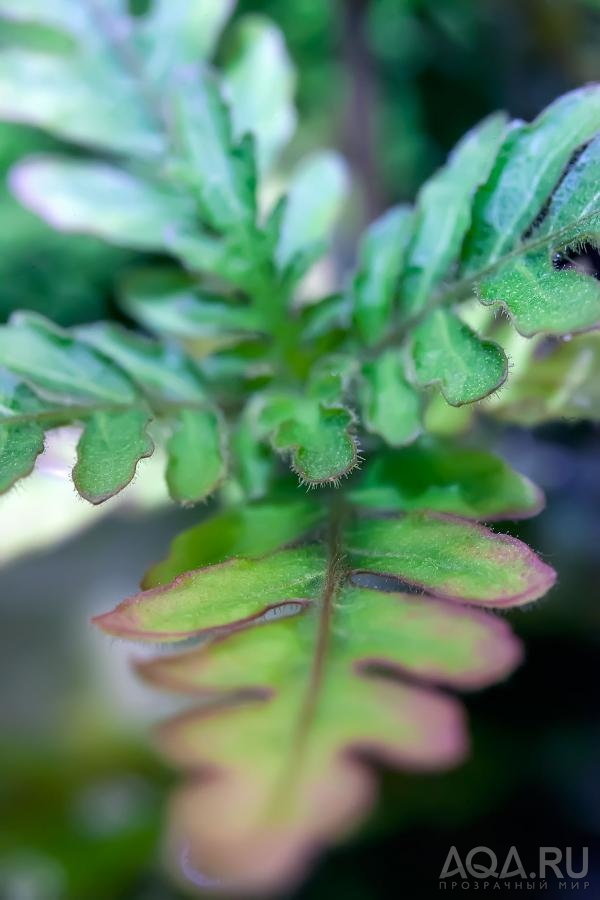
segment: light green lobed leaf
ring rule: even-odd
[[[504,607],[521,605],[542,596],[554,582],[554,572],[517,540],[505,535],[497,535],[483,527],[466,524],[463,520],[441,515],[410,513],[405,518],[360,521],[352,527],[346,537],[349,563],[356,571],[389,575],[443,598],[475,603],[484,606]]]
[[[198,503],[214,492],[224,479],[227,473],[227,465],[225,455],[225,438],[223,432],[223,424],[217,414],[210,410],[182,409],[171,416],[173,431],[166,445],[168,460],[166,479],[171,497],[175,500],[186,505]]]
[[[207,400],[205,386],[199,369],[178,348],[154,341],[113,323],[102,322],[77,328],[75,332],[80,340],[91,346],[118,365],[144,392],[153,401],[196,406],[207,406]]]
[[[422,431],[421,416],[421,401],[418,391],[407,381],[404,362],[401,352],[397,350],[388,350],[383,352],[374,360],[363,365],[358,393],[362,422],[367,431],[379,435],[391,446],[399,447],[412,443]]]
[[[380,453],[366,471],[358,485],[351,490],[350,496],[353,503],[373,509],[396,511],[435,511],[454,514],[466,518],[487,521],[503,519],[516,519],[537,515],[544,503],[543,494],[531,481],[514,470],[500,458],[486,452],[456,447],[451,444],[422,440],[411,447],[394,452]]]
[[[500,113],[489,117],[467,134],[453,151],[446,165],[423,186],[417,199],[415,224],[407,253],[402,286],[402,314],[405,319],[410,318],[423,310],[431,296],[433,290],[448,275],[460,252],[463,241],[471,223],[471,210],[476,189],[487,181],[506,131],[507,117]]]
[[[560,335],[587,329],[600,322],[600,283],[589,274],[575,269],[556,270],[552,262],[557,252],[570,247],[576,250],[588,240],[596,248],[600,242],[600,138],[596,138],[583,152],[566,174],[550,202],[540,225],[533,230],[528,242],[532,247],[508,261],[478,285],[478,296],[486,304],[500,303],[506,308],[518,331],[528,337],[540,333]]]
[[[80,496],[94,504],[102,503],[123,489],[131,482],[140,459],[151,456],[155,446],[145,430],[151,418],[149,411],[143,408],[133,408],[125,411],[93,413],[85,422],[84,430],[77,447],[77,462],[73,470],[73,481]]]
[[[465,246],[464,259],[464,273],[470,275],[496,262],[505,253],[511,250],[530,226],[556,187],[574,151],[593,137],[600,128],[600,86],[591,85],[564,95],[552,104],[530,125],[517,125],[510,131],[500,152],[488,182],[479,191],[473,207],[473,224]]]
[[[412,332],[412,355],[416,379],[421,386],[439,385],[441,392],[450,405],[459,406],[477,401],[491,394],[505,382],[508,372],[508,361],[501,347],[492,341],[481,339],[450,310],[440,308],[429,314]]]
[[[411,513],[402,518],[362,519],[350,525],[343,536],[342,545],[348,573],[369,572],[396,578],[438,597],[492,607],[518,606],[538,598],[553,585],[555,574],[520,541],[458,518],[436,514]],[[319,545],[289,550],[283,550],[258,560],[235,559],[182,575],[170,585],[160,586],[141,596],[127,599],[116,609],[97,620],[106,631],[139,639],[169,641],[235,626],[239,621],[261,615],[273,604],[311,597],[313,593],[299,592],[294,573],[298,570],[317,591],[323,586],[324,551]],[[285,568],[289,565],[291,587],[285,589]],[[256,613],[257,596],[265,601]]]
[[[411,207],[401,206],[390,210],[368,228],[361,241],[358,257],[358,270],[352,285],[354,308],[353,316],[356,327],[363,342],[369,346],[376,344],[383,338],[391,323],[394,304],[397,297],[408,244],[414,225]]]
[[[28,388],[7,371],[0,369],[0,492],[5,492],[18,480],[30,474],[38,456],[44,450],[44,429],[35,416],[47,408],[45,403],[41,400]]]
[[[372,778],[356,755],[358,750],[402,768],[444,768],[461,760],[466,748],[462,715],[455,701],[433,689],[435,683],[457,688],[481,687],[507,676],[519,661],[520,650],[506,623],[485,613],[427,596],[380,592],[353,584],[362,559],[377,560],[378,569],[461,600],[484,605],[515,605],[544,592],[552,583],[554,574],[521,543],[457,519],[411,514],[402,519],[360,521],[332,532],[328,554],[319,545],[280,550],[259,558],[233,559],[179,576],[174,581],[128,599],[95,622],[111,634],[150,641],[177,641],[204,634],[205,642],[193,651],[138,664],[139,671],[155,684],[210,698],[210,704],[166,724],[161,736],[166,754],[191,772],[213,770],[213,778],[196,780],[182,791],[174,807],[173,838],[199,870],[228,889],[272,893],[298,876],[317,848],[331,843],[357,824],[373,801]],[[257,544],[247,528],[252,522],[238,518],[204,523],[209,556],[224,553],[224,531],[233,526],[231,547],[262,551],[271,541],[260,534]],[[188,559],[189,546],[171,558],[177,567]],[[200,532],[193,539],[202,548]]]
[[[226,93],[230,102],[233,125],[238,139],[247,133],[253,134],[256,142],[257,162],[261,171],[267,171],[293,133],[296,122],[296,115],[293,103],[296,77],[281,31],[267,19],[259,15],[249,15],[238,21],[233,38],[235,42],[235,51],[229,59],[224,70]]]
[[[353,432],[355,421],[354,416],[342,403],[343,391],[337,377],[330,379],[324,377],[312,384],[305,395],[291,393],[274,393],[266,395],[257,422],[257,438],[270,435],[272,444],[276,450],[289,453],[291,457],[291,466],[303,482],[314,485],[328,483],[336,485],[340,478],[349,474],[358,464],[357,442]]]

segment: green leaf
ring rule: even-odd
[[[73,480],[79,494],[93,504],[101,503],[113,496],[129,484],[133,477],[139,460],[151,456],[155,447],[145,431],[151,417],[147,410],[134,408],[123,412],[95,412],[87,419],[77,450],[77,463],[73,470]]]
[[[516,256],[509,259],[478,286],[478,295],[483,302],[490,305],[499,303],[506,308],[519,333],[530,336],[540,333],[561,335],[590,328],[600,322],[600,284],[591,275],[576,268],[558,270],[554,265],[556,254],[568,247],[575,252],[588,241],[592,246],[599,247],[600,236],[600,138],[596,138],[577,159],[567,173],[552,198],[540,225],[533,230],[528,242],[532,249],[524,249]]]
[[[152,641],[179,641],[203,635],[203,644],[190,652],[140,663],[138,668],[151,682],[211,700],[210,705],[187,713],[165,726],[161,742],[169,756],[196,776],[176,802],[171,834],[177,850],[184,847],[190,864],[229,889],[267,895],[288,887],[318,847],[330,844],[366,813],[373,796],[372,778],[365,766],[364,753],[402,768],[443,768],[457,763],[464,755],[466,743],[461,711],[454,700],[433,688],[437,684],[455,688],[482,687],[508,675],[519,661],[520,650],[506,623],[488,614],[433,597],[378,591],[355,584],[364,560],[371,571],[393,574],[450,597],[485,605],[514,605],[540,595],[553,583],[553,573],[520,542],[457,519],[409,515],[405,518],[332,524],[328,553],[316,545],[278,551],[256,559],[235,558],[180,576],[170,583],[132,597],[95,621],[109,634]],[[223,553],[222,530],[216,524],[218,554]],[[196,777],[209,770],[219,772],[211,778]],[[237,525],[231,546],[239,547]]]
[[[471,223],[471,210],[475,190],[487,180],[506,130],[507,120],[505,114],[496,114],[486,119],[463,138],[451,155],[447,164],[428,181],[420,191],[417,201],[415,226],[407,253],[402,288],[402,310],[404,318],[409,318],[423,310],[431,296],[432,290],[446,278],[461,249],[463,241]]]
[[[383,351],[374,361],[363,364],[361,381],[358,393],[363,425],[368,431],[381,436],[389,445],[397,447],[412,443],[421,432],[421,401],[419,395],[406,378],[403,358],[398,350]]]
[[[283,271],[293,267],[295,277],[301,277],[326,248],[326,244],[338,219],[348,191],[348,176],[346,166],[338,155],[332,152],[323,152],[314,155],[303,162],[292,176],[285,206],[276,256],[279,267]]]
[[[127,485],[133,477],[138,460],[151,454],[153,445],[144,431],[152,415],[163,419],[172,430],[167,445],[168,462],[167,481],[173,498],[185,504],[199,502],[215,489],[225,477],[226,465],[221,422],[216,412],[208,408],[202,380],[194,365],[175,348],[164,346],[130,333],[116,325],[100,324],[77,329],[75,335],[58,329],[37,315],[21,313],[0,330],[0,363],[33,385],[43,396],[52,400],[39,408],[30,406],[29,395],[13,394],[19,397],[18,420],[10,407],[6,415],[0,415],[0,435],[4,435],[4,427],[28,424],[28,446],[38,446],[41,439],[34,423],[48,428],[67,423],[84,423],[84,432],[78,448],[78,462],[74,471],[75,484],[82,497],[99,504]],[[5,485],[9,486],[18,470],[15,464],[7,462]],[[32,468],[31,450],[23,463],[23,475]],[[10,393],[6,402],[9,407],[16,402]]]
[[[183,409],[173,416],[173,432],[167,443],[168,464],[167,469],[167,482],[172,499],[184,504],[195,504],[205,499],[219,486],[225,477],[227,471],[221,422],[213,411],[204,410]]]
[[[227,510],[209,518],[177,536],[171,545],[168,557],[151,568],[144,578],[142,586],[146,589],[167,583],[191,570],[222,562],[231,556],[261,557],[301,538],[324,518],[324,511],[320,506],[307,500],[296,500],[281,502],[266,502],[246,505]]]
[[[400,276],[404,267],[405,253],[414,223],[410,207],[402,206],[390,210],[367,229],[359,247],[358,271],[352,286],[354,305],[354,321],[362,341],[370,347],[382,339],[390,325],[395,300],[398,293]]]
[[[553,103],[530,125],[516,125],[508,135],[498,157],[488,182],[478,193],[473,208],[473,223],[465,248],[465,274],[472,274],[494,263],[518,241],[543,208],[548,198],[557,185],[574,151],[593,137],[600,128],[600,87],[591,85],[565,95]]]
[[[213,73],[206,68],[202,68],[192,83],[186,84],[173,99],[173,117],[179,161],[177,175],[200,205],[204,220],[209,227],[221,233],[252,233],[256,215],[256,175],[252,143],[245,140],[238,144],[234,139],[229,111],[222,98],[219,84]]]
[[[95,620],[107,631],[124,636],[161,641],[183,640],[193,635],[216,629],[222,631],[239,627],[240,623],[266,615],[273,606],[289,603],[292,611],[297,611],[300,598],[318,594],[323,585],[324,553],[318,547],[281,550],[259,560],[236,558],[183,575],[167,586],[160,586],[146,593],[144,603],[138,605],[125,601],[119,609]]]
[[[209,59],[215,48],[222,30],[232,12],[235,5],[235,0],[154,0],[151,6],[151,12],[144,19],[140,30],[144,48],[148,70],[153,80],[159,83],[161,79],[172,74],[173,70],[183,65],[196,63],[201,59]]]
[[[126,375],[110,362],[102,357],[90,347],[76,340],[70,335],[34,313],[18,313],[13,315],[8,325],[0,327],[0,364],[32,384],[46,395],[60,398],[63,402],[106,403],[127,406],[136,401],[137,395],[134,387]]]
[[[341,403],[315,396],[304,396],[292,394],[272,394],[265,399],[258,423],[258,433],[271,434],[272,445],[276,450],[291,453],[291,468],[298,474],[302,482],[313,485],[330,483],[336,485],[340,478],[349,474],[358,465],[357,443],[353,434],[354,416]]]
[[[231,112],[234,128],[239,139],[246,133],[253,133],[256,143],[258,167],[263,171],[268,170],[294,131],[296,120],[293,98],[295,87],[295,73],[287,52],[283,35],[277,27],[267,19],[258,15],[252,15],[239,20],[235,30],[235,51],[225,67],[226,91],[231,103]]]
[[[97,323],[76,329],[77,336],[117,364],[145,393],[153,401],[203,406],[207,404],[205,388],[200,372],[192,362],[176,348],[149,339],[111,323]]]
[[[21,203],[58,230],[94,235],[117,245],[144,250],[168,250],[167,237],[169,230],[193,221],[194,209],[189,197],[170,192],[167,188],[107,164],[98,162],[84,162],[54,157],[34,157],[18,164],[12,171],[10,177],[11,188]]]
[[[447,444],[420,441],[411,447],[398,451],[379,454],[368,467],[358,486],[352,489],[350,496],[354,503],[374,509],[389,511],[434,511],[453,514],[470,519],[489,521],[504,519],[516,519],[536,515],[543,506],[544,499],[542,493],[530,480],[516,472],[500,458],[485,452],[455,447]]]
[[[164,138],[140,98],[136,84],[123,72],[115,69],[102,60],[88,53],[48,54],[17,48],[0,51],[0,117],[6,120],[40,127],[63,139],[109,151],[149,158],[158,156],[164,150]]]
[[[177,269],[153,268],[138,271],[126,279],[121,291],[120,303],[125,312],[142,326],[160,337],[178,340],[197,357],[255,338],[264,324],[254,307],[225,301],[200,289],[192,279]]]
[[[44,450],[44,428],[35,418],[35,414],[45,409],[45,404],[25,385],[21,383],[9,373],[0,369],[0,492],[5,492],[18,480],[30,474],[33,469],[37,456]]]
[[[390,575],[439,597],[490,606],[504,607],[522,605],[543,595],[555,581],[552,571],[516,539],[505,535],[498,535],[480,526],[468,525],[463,521],[446,516],[410,513],[402,519],[359,521],[347,535],[347,547],[350,563],[355,571]]]
[[[445,399],[454,407],[479,400],[494,392],[507,378],[508,362],[502,349],[495,342],[481,339],[451,311],[438,308],[414,329],[412,335],[412,353],[417,381],[423,386],[438,385]]]

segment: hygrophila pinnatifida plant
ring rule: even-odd
[[[294,130],[293,74],[280,33],[261,17],[240,20],[229,34],[219,76],[208,63],[233,4],[216,0],[155,0],[145,17],[129,18],[114,0],[0,0],[0,13],[45,36],[0,53],[0,115],[34,124],[81,149],[19,162],[9,178],[16,197],[59,230],[89,233],[150,255],[119,289],[125,328],[113,322],[63,331],[40,316],[22,311],[0,330],[2,489],[27,475],[44,446],[44,431],[73,422],[82,428],[72,480],[83,498],[99,504],[130,483],[139,460],[164,443],[168,488],[174,500],[191,505],[215,495],[214,513],[176,539],[167,557],[145,576],[142,591],[96,621],[107,633],[135,640],[186,645],[185,651],[138,665],[145,679],[196,698],[196,706],[161,730],[162,748],[192,776],[174,800],[170,839],[200,883],[263,894],[297,877],[316,850],[351,830],[373,802],[374,776],[367,759],[427,770],[454,765],[466,754],[463,710],[450,691],[482,687],[508,675],[520,660],[521,649],[507,622],[488,611],[530,603],[551,588],[555,572],[522,543],[479,523],[534,515],[543,503],[537,487],[489,452],[461,446],[460,434],[484,415],[531,424],[557,417],[598,418],[600,285],[587,265],[598,245],[600,218],[600,87],[588,86],[560,98],[529,125],[494,114],[472,130],[420,192],[414,207],[395,207],[370,227],[360,242],[356,270],[336,293],[307,301],[307,274],[327,248],[348,183],[344,165],[333,152],[316,154],[299,166],[282,192],[274,172],[279,152]],[[318,489],[298,494],[298,482]]]

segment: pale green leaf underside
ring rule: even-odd
[[[511,250],[534,220],[556,186],[574,151],[597,133],[600,127],[600,87],[593,85],[566,94],[550,106],[531,125],[517,125],[509,134],[499,154],[487,184],[480,190],[474,204],[472,228],[465,249],[465,273],[471,274],[497,261],[505,253]]]
[[[554,253],[570,247],[576,250],[587,241],[598,247],[600,236],[600,138],[596,138],[583,152],[566,175],[551,200],[542,222],[532,233],[529,242],[543,244],[509,260],[478,286],[479,298],[486,303],[500,302],[505,306],[519,332],[527,337],[540,333],[560,335],[590,328],[600,322],[600,283],[590,275],[574,270],[557,270],[553,265]]]
[[[162,746],[175,761],[194,772],[216,764],[219,776],[184,789],[175,809],[175,832],[201,870],[233,887],[239,884],[263,894],[283,884],[314,845],[329,842],[368,808],[371,789],[366,771],[350,759],[348,749],[362,749],[402,767],[439,768],[458,761],[466,749],[460,710],[454,701],[430,688],[435,682],[457,688],[483,686],[509,674],[521,653],[505,622],[478,611],[427,596],[380,592],[351,584],[363,559],[378,563],[379,571],[411,579],[438,592],[451,588],[453,598],[485,605],[515,605],[542,593],[552,584],[553,572],[518,542],[457,519],[410,515],[403,519],[361,520],[332,535],[328,552],[312,545],[274,552],[258,559],[237,558],[188,573],[167,584],[133,597],[95,621],[110,634],[154,641],[175,641],[202,634],[209,637],[197,650],[140,664],[139,669],[148,679],[165,687],[212,697],[211,713],[192,711],[165,726]],[[232,547],[265,550],[261,535],[257,544],[239,517],[205,523],[209,555],[222,552],[223,530],[231,529]],[[396,677],[383,681],[371,670],[374,664]],[[404,674],[420,679],[421,687],[404,680]],[[187,543],[182,557],[197,551]],[[170,562],[177,565],[182,559],[175,551]]]
[[[110,165],[98,162],[83,162],[51,157],[30,158],[11,171],[11,186],[19,200],[55,228],[63,231],[90,234],[115,244],[142,250],[168,250],[167,235],[176,227],[183,227],[193,221],[194,210],[191,198],[170,192],[168,188],[158,185]]]

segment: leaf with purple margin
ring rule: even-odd
[[[507,623],[486,612],[446,601],[445,597],[483,606],[514,606],[540,595],[553,584],[553,572],[520,542],[457,518],[416,514],[391,519],[332,520],[327,553],[319,544],[281,550],[259,558],[236,558],[195,570],[129,599],[95,621],[108,633],[137,640],[173,642],[202,637],[202,645],[188,652],[138,663],[138,669],[151,683],[202,698],[205,704],[166,724],[160,732],[164,752],[193,776],[176,798],[172,821],[172,842],[190,866],[231,893],[241,890],[264,895],[289,887],[316,853],[353,829],[373,804],[374,780],[363,759],[365,754],[400,768],[437,769],[457,764],[465,754],[467,740],[460,705],[437,689],[439,685],[457,689],[480,688],[508,676],[520,660],[521,650]],[[391,593],[357,585],[360,570],[409,581],[432,594]],[[230,548],[256,548],[240,521],[234,521]],[[217,519],[215,525],[216,552],[220,557],[226,548]],[[210,521],[203,532],[210,537]]]

